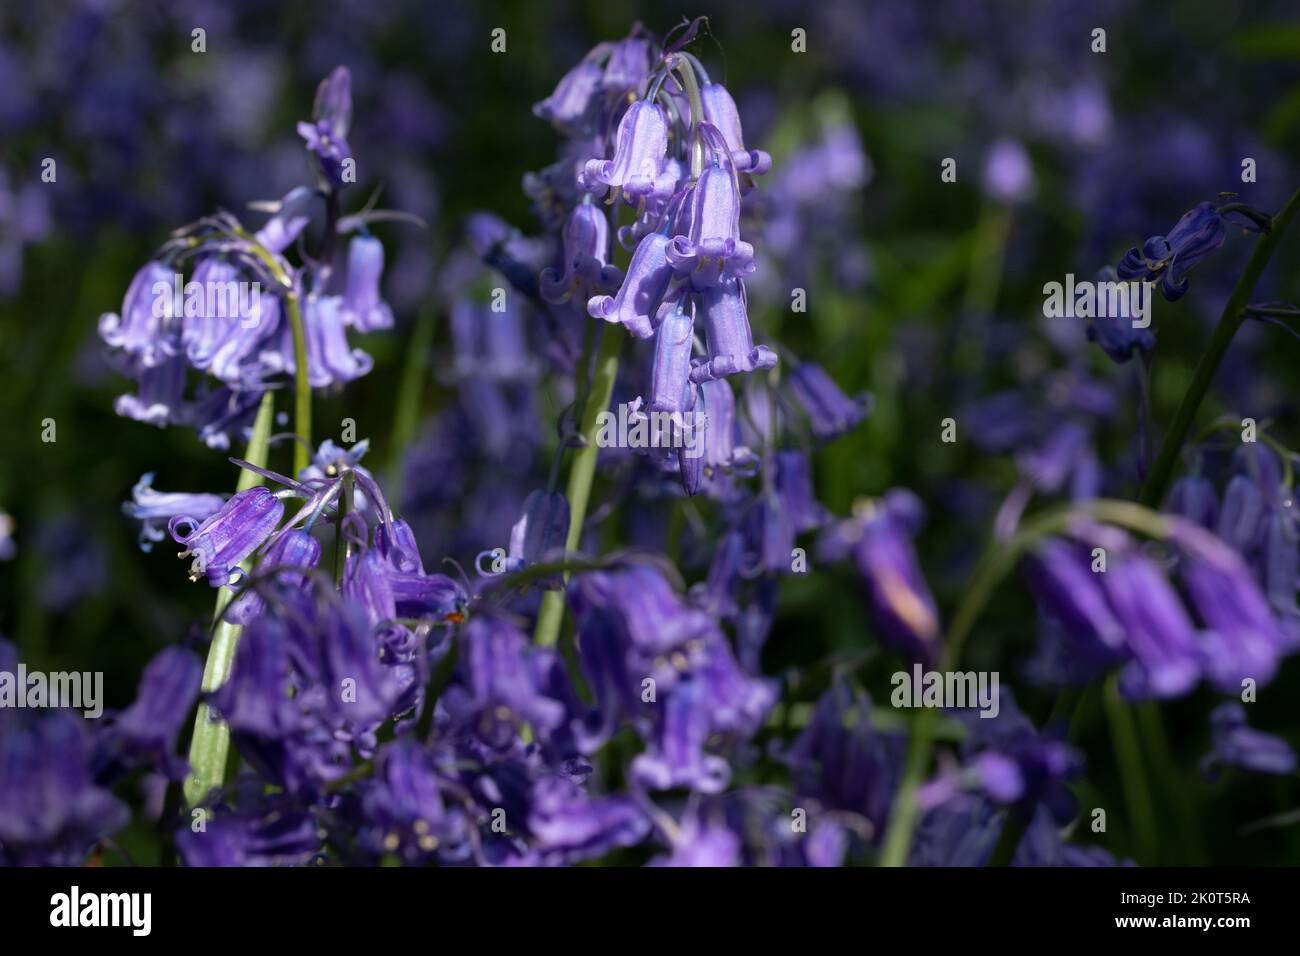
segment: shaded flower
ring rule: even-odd
[[[96,776],[101,783],[110,783],[126,770],[143,766],[156,770],[173,781],[181,780],[188,767],[187,762],[174,753],[181,728],[189,720],[199,693],[203,665],[196,655],[182,648],[166,648],[153,658],[144,670],[135,701],[111,722],[107,730],[97,741]]]
[[[994,143],[988,152],[983,173],[983,186],[986,193],[998,201],[1011,203],[1023,201],[1031,197],[1035,187],[1035,179],[1031,160],[1022,144],[1014,140],[1002,139]]]
[[[847,396],[820,365],[810,362],[801,362],[789,371],[786,384],[791,395],[808,420],[816,437],[822,440],[829,440],[848,432],[863,420],[871,409],[871,397],[865,392],[853,397]]]
[[[1089,340],[1096,342],[1111,359],[1118,364],[1126,364],[1136,352],[1145,361],[1149,361],[1156,343],[1156,337],[1153,329],[1136,327],[1132,319],[1110,314],[1108,309],[1100,309],[1101,314],[1090,317],[1087,321],[1087,335]],[[1109,266],[1098,272],[1097,283],[1117,282],[1119,277],[1114,268]]]
[[[566,221],[563,232],[564,273],[549,268],[541,274],[540,288],[543,298],[552,303],[562,303],[583,292],[590,294],[616,288],[622,277],[617,267],[608,264],[609,248],[609,222],[604,212],[588,201],[576,206]]]
[[[123,371],[147,370],[163,364],[178,353],[180,348],[178,318],[173,316],[174,271],[158,261],[149,261],[135,274],[128,288],[120,314],[106,313],[100,317],[98,327],[100,337],[113,351]]]
[[[1295,774],[1297,767],[1296,753],[1288,743],[1279,737],[1252,729],[1248,726],[1244,707],[1234,700],[1220,705],[1211,713],[1212,749],[1202,761],[1202,771],[1212,775],[1222,767],[1235,767],[1253,772],[1285,776]]]
[[[1162,294],[1168,301],[1175,301],[1185,294],[1189,286],[1186,273],[1221,247],[1226,237],[1225,221],[1213,203],[1202,202],[1185,214],[1167,236],[1151,236],[1140,249],[1134,247],[1125,254],[1116,270],[1121,279],[1153,282],[1159,280]]]
[[[315,159],[322,182],[330,189],[340,189],[350,180],[345,176],[345,163],[353,157],[347,138],[352,119],[351,76],[347,67],[339,66],[318,86],[311,122],[299,122],[296,129]]]
[[[384,267],[384,248],[381,240],[369,235],[356,235],[349,241],[345,291],[340,302],[345,323],[363,333],[392,328],[394,324],[392,311],[381,295],[380,283]]]
[[[645,340],[655,334],[655,318],[673,275],[673,266],[668,257],[667,251],[670,241],[667,236],[656,233],[643,238],[635,249],[621,286],[614,297],[606,295],[592,297],[587,304],[588,312],[592,317],[622,324],[633,336]]]
[[[851,554],[865,582],[867,603],[873,622],[884,640],[918,659],[931,662],[937,659],[940,635],[938,610],[921,571],[912,541],[909,516],[919,504],[910,493],[891,492],[881,501],[865,505],[858,514],[829,528],[818,543],[823,555],[829,561]]]
[[[561,130],[576,132],[588,115],[595,96],[604,76],[604,71],[595,61],[584,59],[567,73],[559,82],[555,90],[550,96],[534,105],[533,110],[534,115],[551,123]]]

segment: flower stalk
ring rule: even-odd
[[[620,326],[610,324],[603,329],[590,386],[583,409],[580,430],[584,445],[575,452],[569,475],[566,493],[570,508],[570,521],[565,547],[567,553],[576,551],[580,543],[599,451],[597,439],[599,413],[608,409],[618,371],[620,351],[624,335]],[[552,647],[557,642],[564,612],[563,592],[549,591],[543,596],[534,633],[535,644]]]
[[[1237,331],[1248,316],[1249,301],[1261,276],[1275,252],[1282,235],[1300,207],[1300,189],[1296,190],[1280,212],[1272,218],[1271,226],[1260,238],[1251,257],[1225,305],[1207,348],[1200,358],[1192,380],[1179,405],[1150,474],[1142,489],[1139,502],[1148,507],[1158,507],[1168,489],[1179,454],[1201,404],[1217,371]]]
[[[223,785],[229,746],[229,728],[219,720],[206,703],[200,702],[195,718],[189,753],[190,770],[183,787],[186,805],[191,807],[200,803],[212,789]],[[201,686],[204,693],[214,691],[224,683],[230,672],[242,627],[223,621],[223,613],[235,594],[229,587],[221,587],[218,592],[214,617],[214,630],[205,665]],[[274,420],[274,391],[266,391],[259,406],[245,455],[248,462],[262,468],[267,466],[270,437]],[[240,492],[264,483],[264,479],[255,472],[246,469],[241,471],[236,490]],[[243,565],[247,572],[249,562]]]
[[[1163,538],[1167,532],[1167,521],[1159,514],[1134,503],[1109,499],[1098,499],[1090,502],[1053,509],[1027,522],[1015,536],[1004,542],[995,542],[977,566],[950,624],[938,669],[941,673],[952,669],[959,660],[963,644],[1001,580],[1012,570],[1020,557],[1042,539],[1068,529],[1080,519],[1090,519],[1121,526],[1154,538]],[[935,735],[936,711],[923,708],[913,726],[904,774],[884,838],[879,865],[893,867],[905,865],[919,813],[915,795],[928,769]]]

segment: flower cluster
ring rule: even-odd
[[[220,212],[177,231],[155,258],[141,267],[128,287],[120,312],[102,315],[98,329],[113,367],[136,381],[137,393],[120,396],[115,407],[120,415],[157,426],[180,424],[193,426],[207,446],[223,450],[249,426],[262,397],[283,376],[296,374],[298,339],[303,340],[312,388],[340,386],[367,374],[374,364],[367,353],[348,344],[348,329],[363,333],[392,328],[394,319],[379,290],[385,262],[382,242],[367,231],[365,224],[382,212],[340,217],[340,194],[356,178],[346,139],[351,111],[350,73],[342,66],[321,83],[312,122],[299,125],[316,173],[317,187],[297,187],[278,201],[253,204],[271,215],[259,230],[249,231],[230,213]],[[321,247],[297,269],[285,257],[319,214],[325,221]],[[350,234],[341,282],[335,278],[334,236]],[[191,371],[200,381],[187,398]]]
[[[336,399],[374,364],[351,337],[395,329],[404,310],[371,224],[415,216],[350,204],[365,134],[354,129],[350,70],[327,75],[294,144],[309,181],[253,209],[260,226],[221,210],[178,229],[130,281],[122,307],[97,325],[109,364],[137,385],[115,403],[119,415],[152,425],[188,425],[239,469],[234,494],[159,491],[152,461],[123,506],[144,552],[174,549],[216,609],[183,647],[164,648],[145,668],[134,703],[100,723],[0,708],[0,863],[76,865],[108,852],[129,820],[124,788],[138,785],[152,821],[188,866],[335,865],[557,866],[591,862],[649,866],[1116,865],[1124,845],[1083,831],[1075,790],[1090,761],[1070,732],[1077,691],[1101,684],[1113,724],[1131,703],[1217,694],[1200,771],[1294,775],[1297,759],[1287,740],[1253,727],[1243,703],[1276,682],[1300,642],[1300,542],[1293,495],[1295,457],[1264,428],[1228,456],[1210,441],[1227,419],[1190,440],[1189,472],[1174,475],[1199,392],[1152,456],[1154,332],[1108,315],[1034,334],[996,316],[998,272],[1034,196],[1053,180],[1034,168],[1042,143],[1061,139],[1084,153],[1109,134],[1109,107],[1090,65],[1045,89],[1005,98],[1017,130],[989,136],[980,188],[985,206],[970,249],[918,268],[858,235],[872,169],[848,97],[829,95],[778,121],[709,76],[703,17],[658,36],[641,27],[589,50],[531,110],[562,136],[556,162],[522,180],[540,227],[530,236],[490,211],[474,212],[426,282],[397,399],[391,458],[377,464],[366,439],[312,437],[313,398]],[[969,257],[971,290],[953,330],[953,375],[934,375],[935,330],[911,323],[891,352],[803,359],[776,313],[817,283],[838,288],[809,319],[825,329],[866,324],[859,300],[888,288],[898,317],[941,307],[942,290]],[[984,707],[945,696],[916,715],[879,705],[890,672],[962,679],[961,664],[1002,660],[984,615],[997,587],[1018,575],[1036,609],[1037,649]],[[1188,272],[1222,248],[1234,214],[1267,233],[1287,224],[1239,202],[1202,203],[1099,277],[1156,284],[1170,302],[1189,292]],[[945,403],[942,448],[904,433],[898,411],[914,401]],[[1139,390],[1133,452],[1113,457],[1109,437],[1129,411],[1106,375],[1132,375]],[[863,14],[832,3],[839,43],[868,42],[893,4]],[[918,472],[879,466],[908,440],[945,493],[922,498]],[[905,99],[924,86],[933,66],[924,57],[886,73]],[[995,51],[1054,31],[1035,17],[1008,27]],[[26,209],[10,246],[38,233],[40,209]],[[56,559],[74,549],[72,525],[42,545]],[[99,566],[83,557],[61,579],[67,589]],[[0,639],[0,673],[17,669],[17,652]],[[0,511],[0,560],[11,553],[9,516]],[[989,537],[982,561],[961,535]],[[439,401],[422,424],[426,383]],[[611,440],[603,415],[629,425]],[[1257,315],[1300,314],[1268,302]],[[972,383],[981,361],[999,373]],[[871,375],[873,394],[847,385]]]

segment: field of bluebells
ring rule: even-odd
[[[692,14],[636,2],[453,4],[435,14],[420,0],[83,0],[0,9],[0,865],[1073,866],[1300,863],[1300,520],[1293,498],[1300,436],[1294,372],[1300,353],[1300,21],[1291,2],[1174,2],[1156,15],[1138,3],[722,0]],[[103,674],[103,715],[18,698],[24,672]],[[1069,297],[1062,316],[1048,289],[1110,282],[1149,296],[1148,322]],[[928,674],[966,674],[992,697],[975,701],[899,693]]]

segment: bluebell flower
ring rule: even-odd
[[[596,797],[589,795],[570,781],[557,776],[540,779],[534,789],[527,819],[528,829],[537,842],[540,863],[554,865],[566,865],[602,856],[615,848],[637,845],[649,834],[651,823],[634,798],[623,796]]]
[[[912,540],[913,532],[909,518],[918,503],[913,495],[892,492],[878,502],[864,504],[855,516],[828,528],[819,541],[819,551],[826,560],[837,560],[851,554],[866,585],[866,598],[871,619],[883,640],[921,661],[936,661],[939,653],[940,624],[937,606],[921,571]]]
[[[1140,355],[1143,361],[1149,361],[1156,343],[1156,336],[1151,328],[1135,327],[1132,319],[1107,314],[1090,317],[1087,321],[1087,335],[1090,341],[1095,341],[1116,364],[1125,364],[1136,354]],[[1097,283],[1118,281],[1119,277],[1114,268],[1107,265],[1097,276]]]
[[[111,349],[110,355],[123,371],[149,370],[163,364],[177,355],[180,349],[180,317],[174,315],[173,289],[175,270],[159,262],[150,260],[134,275],[125,296],[121,313],[106,313],[100,317],[98,327],[100,337]]]
[[[96,777],[102,783],[110,783],[127,770],[139,767],[148,767],[174,781],[182,779],[188,768],[187,762],[174,753],[181,729],[189,720],[198,697],[204,665],[195,654],[183,648],[166,648],[153,658],[145,668],[135,700],[128,708],[114,718],[96,742]]]
[[[323,850],[320,825],[310,810],[292,797],[281,794],[267,795],[261,782],[248,779],[240,782],[240,806],[223,803],[210,807],[203,830],[196,830],[188,824],[179,828],[175,835],[177,847],[185,864],[192,867],[249,867],[305,865],[318,858]]]
[[[688,679],[678,684],[663,703],[663,714],[657,723],[657,733],[646,751],[633,759],[632,772],[641,783],[653,790],[665,790],[684,787],[703,794],[718,793],[728,785],[731,775],[730,766],[722,757],[706,753],[704,749],[711,733],[710,705],[705,688],[698,680]]]
[[[692,588],[690,592],[691,602],[721,620],[729,619],[739,611],[738,596],[745,545],[744,535],[738,530],[733,529],[726,532],[718,543],[705,580]]]
[[[284,512],[284,504],[264,486],[256,486],[233,496],[215,512],[201,521],[190,515],[177,515],[169,520],[168,532],[176,542],[186,546],[180,557],[194,556],[191,569],[191,580],[206,575],[212,586],[219,587],[231,583],[231,576],[237,565],[256,551],[277,528]]]
[[[197,430],[200,440],[210,449],[225,451],[231,447],[232,441],[246,440],[265,391],[256,388],[234,389],[227,386],[221,386],[215,389],[203,390],[186,409],[185,422]]]
[[[1056,625],[1066,641],[1070,659],[1081,667],[1083,674],[1092,677],[1120,659],[1124,653],[1124,629],[1108,601],[1100,575],[1092,571],[1092,553],[1083,544],[1053,538],[1042,541],[1025,567],[1026,581],[1038,604],[1040,613]]]
[[[690,403],[690,391],[691,357],[694,340],[694,305],[688,296],[682,296],[674,306],[664,306],[664,314],[655,333],[654,360],[651,373],[651,393],[648,405],[651,412],[677,413],[685,411]]]
[[[551,651],[533,646],[527,636],[507,620],[489,613],[476,615],[466,624],[459,637],[458,683],[448,689],[441,704],[459,720],[472,723],[481,739],[503,745],[514,739],[518,730],[525,724],[544,740],[570,717],[564,700],[550,697],[547,686]],[[497,726],[504,734],[491,729]]]
[[[823,806],[852,813],[867,821],[874,836],[883,832],[902,772],[905,741],[882,732],[871,725],[871,698],[838,680],[818,700],[811,719],[782,759],[790,768],[792,784],[798,794],[816,799]]]
[[[1240,703],[1229,701],[1218,706],[1211,714],[1212,750],[1202,761],[1202,772],[1213,774],[1223,767],[1234,767],[1253,772],[1283,776],[1295,774],[1297,767],[1296,753],[1288,743],[1279,737],[1252,729],[1248,726],[1245,709]]]
[[[613,93],[624,93],[635,89],[639,86],[650,71],[652,54],[651,41],[646,37],[633,35],[611,44],[609,54],[600,83],[601,89]]]
[[[735,397],[730,384],[724,379],[712,379],[697,384],[697,402],[693,409],[697,423],[702,421],[704,450],[699,459],[704,465],[707,474],[712,475],[719,471],[733,471],[739,475],[753,475],[758,469],[758,459],[753,451],[739,442],[736,416]]]
[[[588,162],[580,177],[583,186],[598,196],[611,189],[626,196],[631,203],[654,191],[655,182],[666,156],[668,141],[668,120],[662,106],[643,100],[639,100],[631,105],[623,115],[613,142],[614,156],[609,160],[593,159]]]
[[[1171,539],[1182,552],[1179,568],[1190,599],[1204,628],[1203,641],[1206,674],[1213,686],[1225,693],[1240,693],[1243,679],[1249,678],[1261,686],[1272,680],[1283,655],[1293,649],[1287,634],[1273,614],[1249,568],[1239,555],[1220,539],[1201,528],[1176,518],[1171,518]]]
[[[716,284],[707,287],[701,295],[708,358],[694,365],[691,372],[692,382],[699,382],[774,367],[777,363],[777,354],[765,345],[754,346],[748,317],[743,283],[733,278],[724,278]]]
[[[449,576],[425,571],[414,535],[408,523],[396,518],[390,525],[381,524],[375,528],[375,550],[387,560],[386,579],[397,612],[400,616],[433,621],[439,623],[458,623],[463,620],[468,597],[463,587]]]
[[[1030,819],[1038,806],[1046,807],[1057,821],[1064,824],[1074,815],[1078,806],[1066,784],[1083,769],[1082,756],[1052,730],[1039,732],[1018,708],[1009,689],[1003,688],[1000,693],[997,716],[991,718],[971,708],[950,712],[969,730],[962,747],[965,768],[955,773],[942,775],[922,792],[920,800],[931,805],[946,799],[958,787],[979,790],[995,803],[1015,809],[1022,819]]]
[[[539,364],[530,347],[527,334],[527,315],[516,303],[516,297],[508,297],[504,311],[497,311],[466,297],[460,297],[452,304],[450,320],[453,354],[450,376],[460,383],[482,381],[494,384],[530,384],[536,379]]]
[[[870,395],[864,392],[852,397],[843,392],[822,366],[812,362],[801,362],[790,370],[784,384],[797,405],[806,417],[816,438],[823,440],[833,439],[855,428],[869,413],[872,402]]]
[[[575,207],[565,223],[562,240],[564,263],[563,272],[548,268],[540,276],[540,292],[548,302],[559,304],[579,295],[581,301],[595,294],[617,288],[622,278],[620,270],[609,263],[609,222],[604,211],[589,202],[585,202]]]
[[[773,472],[774,492],[789,515],[797,534],[815,530],[825,525],[830,516],[829,512],[817,499],[814,491],[810,458],[806,453],[796,450],[781,450],[770,457],[769,464]]]
[[[1187,519],[1207,529],[1213,529],[1217,524],[1219,505],[1218,494],[1212,482],[1202,476],[1182,476],[1173,483],[1165,502],[1164,510]]]
[[[382,624],[393,620],[397,617],[396,603],[389,581],[390,564],[387,558],[377,549],[368,549],[357,550],[347,558],[341,585],[342,594],[357,607],[363,609],[371,626]]]
[[[743,277],[755,271],[754,252],[751,244],[741,239],[739,218],[741,199],[735,176],[731,169],[714,164],[704,170],[683,202],[675,226],[675,234],[665,253],[679,274],[690,279],[694,288],[703,289],[716,284],[724,277]]]
[[[307,348],[310,383],[314,389],[350,382],[369,373],[374,364],[371,355],[358,348],[350,348],[347,340],[343,299],[339,296],[322,296],[313,294],[306,297],[302,304],[302,315]],[[269,371],[296,375],[296,360],[293,345],[292,331],[287,322],[283,325],[278,352],[263,353],[263,361]]]
[[[1201,678],[1201,657],[1196,630],[1182,603],[1162,571],[1150,559],[1138,552],[1122,554],[1100,577],[1110,603],[1123,630],[1126,645],[1133,658],[1121,671],[1120,686],[1126,696],[1134,698],[1165,698],[1181,696],[1193,688]]]
[[[550,96],[534,105],[533,110],[534,115],[549,122],[565,132],[577,132],[588,117],[595,97],[604,76],[604,70],[594,60],[584,59],[567,73],[559,82],[555,90]]]
[[[520,569],[543,560],[552,560],[564,550],[570,522],[569,504],[562,493],[537,489],[529,494],[519,519],[512,528],[507,567],[508,571]]]
[[[141,366],[134,374],[138,391],[136,395],[124,394],[115,399],[114,410],[119,416],[159,427],[184,422],[189,416],[184,397],[186,362],[182,355],[163,359],[155,365]]]
[[[400,740],[385,746],[377,756],[374,777],[363,785],[360,800],[360,818],[356,832],[356,841],[370,863],[392,854],[410,865],[437,859],[439,853],[456,853],[466,842],[473,824],[467,813],[451,798],[444,798],[443,786],[454,787],[454,781],[446,781],[433,754],[414,741]]]
[[[1253,553],[1263,536],[1267,506],[1258,482],[1242,473],[1231,478],[1225,491],[1215,531],[1220,538],[1240,553],[1247,556]]]
[[[392,311],[381,295],[380,282],[384,267],[384,248],[381,240],[369,235],[356,235],[349,241],[345,289],[342,296],[342,308],[345,324],[364,333],[393,328],[394,323]]]
[[[258,244],[272,253],[279,254],[292,245],[311,221],[311,211],[319,201],[319,193],[305,186],[297,186],[279,200],[268,204],[272,214],[254,236]]]
[[[323,185],[329,189],[341,189],[345,184],[345,162],[353,157],[347,138],[352,120],[351,75],[347,67],[339,66],[318,85],[311,122],[299,122],[297,128],[309,152],[313,154]]]
[[[985,192],[996,201],[1011,203],[1021,202],[1031,197],[1035,187],[1035,178],[1030,157],[1020,142],[1009,139],[1000,139],[990,147],[985,163],[982,182]]]
[[[262,554],[259,572],[263,569],[314,568],[319,565],[321,554],[321,542],[308,532],[298,528],[290,528],[275,537]],[[246,625],[262,613],[266,606],[265,600],[256,586],[245,586],[229,604],[223,617],[231,623]],[[279,588],[286,589],[296,587],[305,591],[309,586],[307,575],[289,570],[276,572],[275,579]]]
[[[93,778],[93,744],[80,717],[66,710],[41,711],[0,708],[0,866],[80,866],[98,842],[125,826],[130,817],[128,808]],[[16,672],[18,660],[14,646],[0,639],[0,671]]]
[[[150,472],[143,475],[132,489],[132,500],[123,503],[123,512],[129,517],[142,523],[138,540],[142,551],[152,551],[153,544],[164,539],[166,526],[170,519],[178,515],[186,515],[197,521],[205,520],[222,506],[224,498],[216,494],[170,493],[156,491],[153,487],[154,473]]]
[[[217,348],[229,332],[229,326],[244,321],[244,315],[230,313],[228,305],[232,303],[219,291],[208,294],[210,290],[221,290],[239,281],[239,272],[233,264],[215,256],[204,256],[193,269],[191,279],[202,291],[192,304],[186,302],[182,316],[178,317],[181,323],[181,344],[191,365],[199,369],[207,369]],[[241,297],[237,297],[233,304],[242,305]]]
[[[376,728],[392,715],[410,676],[384,663],[363,609],[327,594],[290,590],[276,595],[277,608],[256,618],[244,631],[228,680],[208,697],[210,704],[229,726],[240,752],[269,780],[294,793],[310,793],[347,772],[355,758],[373,755]]]
[[[713,125],[721,134],[729,154],[730,160],[736,171],[758,175],[766,173],[771,167],[771,156],[764,151],[746,149],[739,114],[734,101],[727,89],[721,84],[709,82],[701,85],[700,94],[705,121]]]
[[[1186,275],[1193,267],[1218,250],[1226,239],[1225,220],[1212,202],[1202,202],[1185,214],[1167,236],[1151,236],[1140,249],[1134,247],[1125,254],[1116,270],[1120,279],[1160,282],[1161,292],[1167,300],[1174,301],[1182,297],[1190,286]]]
[[[634,251],[622,284],[614,296],[603,295],[591,297],[587,306],[589,315],[621,324],[635,337],[646,340],[654,335],[658,312],[673,275],[673,265],[668,256],[669,237],[655,232],[641,240]]]

